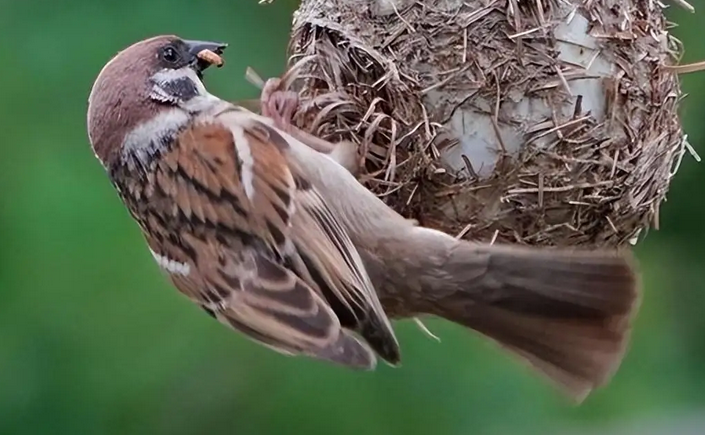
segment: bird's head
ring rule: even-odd
[[[174,35],[161,35],[135,43],[117,54],[104,66],[94,83],[88,101],[87,127],[89,139],[96,155],[107,168],[120,154],[125,145],[126,137],[137,128],[148,126],[149,121],[161,117],[160,125],[169,122],[169,114],[186,116],[190,112],[196,112],[210,96],[202,83],[203,73],[210,65],[222,66],[223,62],[221,55],[227,44],[216,42],[186,40]],[[182,111],[173,111],[176,107]]]

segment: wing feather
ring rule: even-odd
[[[235,119],[223,120],[239,132],[235,136],[246,138],[255,162],[260,162],[255,168],[267,168],[265,161],[273,162],[272,155],[277,151],[294,181],[295,190],[291,191],[295,212],[290,215],[290,224],[287,228],[287,238],[293,242],[297,249],[293,255],[301,256],[304,252],[309,253],[307,261],[296,261],[295,264],[307,264],[308,272],[321,278],[317,283],[318,288],[334,306],[343,310],[336,310],[344,326],[358,330],[381,356],[390,363],[397,363],[400,358],[398,344],[390,323],[383,309],[360,256],[346,231],[318,191],[307,180],[304,172],[289,163],[285,156],[289,146],[288,140],[274,128],[251,117],[241,116],[240,112],[235,112]],[[270,178],[263,172],[256,177],[263,184],[270,183]],[[305,271],[298,269],[299,275]]]
[[[398,345],[354,245],[321,196],[306,180],[305,176],[291,168],[285,156],[287,141],[270,127],[234,119],[226,112],[219,119],[198,121],[181,133],[174,146],[160,157],[155,172],[152,190],[143,192],[144,200],[131,206],[139,209],[140,223],[151,249],[160,255],[188,265],[189,274],[171,274],[170,278],[181,291],[217,319],[253,339],[281,352],[314,356],[354,367],[369,368],[375,365],[375,357],[369,347],[346,330],[357,330],[382,357],[393,363],[399,360]]]

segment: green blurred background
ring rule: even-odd
[[[209,87],[217,94],[230,99],[255,97],[257,90],[242,79],[247,64],[266,77],[281,74],[294,0],[278,0],[271,6],[259,6],[256,0],[175,0],[100,2],[85,0],[44,2],[0,0],[0,119],[6,135],[0,147],[0,435],[51,434],[340,434],[373,435],[547,433],[575,434],[662,433],[690,429],[694,433],[705,433],[705,193],[705,168],[686,158],[662,213],[662,230],[650,234],[637,250],[645,275],[645,296],[631,351],[610,386],[593,394],[584,405],[575,409],[541,380],[475,336],[445,322],[428,322],[442,343],[427,338],[410,322],[397,323],[404,352],[404,367],[392,370],[383,364],[373,373],[355,373],[311,360],[282,357],[229,331],[178,295],[163,278],[89,148],[85,131],[86,98],[99,69],[116,51],[144,37],[164,33],[230,42],[227,68],[209,75]],[[693,147],[703,152],[705,73],[683,77],[683,87],[689,95],[682,107],[683,119]],[[686,62],[705,58],[701,32],[705,12],[691,14],[674,9],[671,18],[681,25],[672,31],[686,43]]]

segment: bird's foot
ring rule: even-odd
[[[260,98],[262,115],[271,118],[278,128],[290,134],[293,127],[293,118],[299,106],[300,102],[298,94],[292,91],[285,91],[281,90],[281,78],[270,78],[265,83],[262,90]]]

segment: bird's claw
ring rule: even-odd
[[[352,142],[346,141],[335,144],[319,138],[296,127],[293,123],[293,119],[300,105],[299,95],[295,92],[281,90],[282,80],[278,78],[269,78],[263,86],[260,98],[261,108],[261,115],[271,118],[276,127],[287,133],[316,151],[326,154],[353,174],[357,174],[361,165],[359,159],[357,145]]]
[[[262,115],[266,116],[272,119],[277,127],[287,132],[291,131],[294,116],[299,106],[300,102],[298,94],[292,91],[285,91],[281,90],[281,78],[270,78],[265,83],[262,90],[260,98]]]

